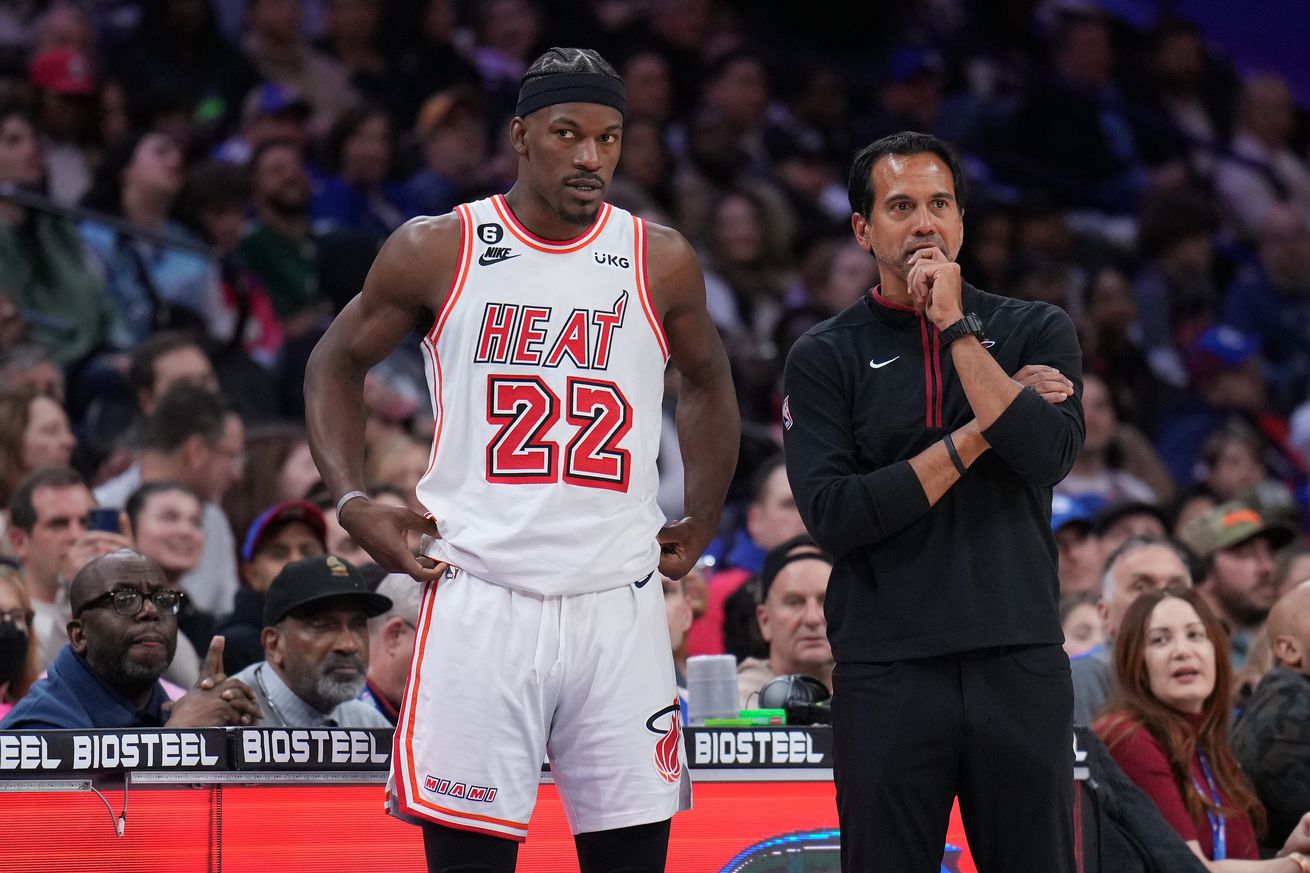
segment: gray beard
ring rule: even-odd
[[[324,713],[329,713],[339,705],[358,696],[363,689],[367,678],[367,669],[362,660],[355,657],[322,662],[320,675],[315,676],[312,688],[305,702]],[[336,680],[327,673],[330,669],[342,665],[346,661],[359,668],[358,678],[350,680]]]

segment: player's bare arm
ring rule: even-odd
[[[735,469],[740,437],[740,421],[727,358],[718,333],[706,309],[703,273],[691,247],[676,230],[648,224],[651,291],[667,336],[671,360],[682,378],[677,409],[677,426],[685,474],[684,518],[667,524],[658,535],[662,548],[660,572],[672,579],[680,579],[690,570],[716,532],[729,483]]]
[[[388,239],[367,275],[362,291],[338,315],[311,354],[305,377],[306,416],[312,455],[333,497],[365,488],[364,456],[366,411],[363,396],[364,379],[369,369],[392,352],[415,325],[431,318],[449,284],[459,255],[460,227],[457,214],[411,219]],[[407,509],[354,498],[343,507],[340,521],[355,541],[387,571],[407,573],[419,580],[436,578],[446,567],[413,557],[407,542],[408,530],[438,536],[435,523]]]

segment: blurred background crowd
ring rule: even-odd
[[[1078,323],[1084,354],[1087,446],[1058,493],[1054,516],[1071,642],[1081,627],[1094,647],[1105,557],[1128,535],[1176,535],[1193,519],[1237,499],[1294,536],[1264,556],[1255,576],[1266,593],[1308,577],[1305,538],[1310,435],[1310,168],[1304,85],[1207,4],[941,0],[912,4],[764,4],[717,0],[13,0],[0,9],[0,499],[6,510],[1,548],[35,615],[44,666],[65,642],[63,587],[87,558],[131,541],[189,595],[181,625],[197,657],[216,627],[253,629],[246,663],[258,659],[259,597],[284,563],[325,550],[368,565],[334,519],[303,433],[303,365],[326,324],[357,291],[382,241],[405,220],[508,189],[517,170],[506,132],[523,71],[546,46],[594,46],[625,76],[629,110],[610,202],[683,232],[702,257],[710,310],[728,348],[743,419],[742,454],[720,537],[687,589],[695,619],[681,651],[764,659],[759,571],[765,551],[803,532],[778,456],[781,365],[794,339],[877,284],[876,262],[851,239],[845,177],[853,150],[881,135],[910,128],[944,137],[961,153],[970,184],[962,262],[967,281],[992,292],[1058,304]],[[373,496],[411,505],[429,456],[431,420],[416,325],[409,342],[368,376],[368,467]],[[670,518],[681,515],[682,473],[671,412],[678,376],[670,372],[659,500]],[[131,520],[120,532],[86,529],[92,505],[121,509]]]

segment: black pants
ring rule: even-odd
[[[1072,693],[1068,660],[1059,645],[979,651],[928,659],[873,664],[841,663],[834,672],[833,719],[835,776],[841,832],[842,869],[848,873],[938,873],[953,799],[958,795],[969,846],[980,873],[1071,873],[1074,869],[1072,806]]]

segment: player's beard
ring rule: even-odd
[[[306,701],[322,712],[329,712],[340,704],[357,697],[363,689],[367,676],[367,665],[358,655],[331,655],[320,664],[315,676],[312,692],[315,699]],[[339,678],[332,675],[333,671],[345,667],[354,668],[355,676],[349,679]]]

